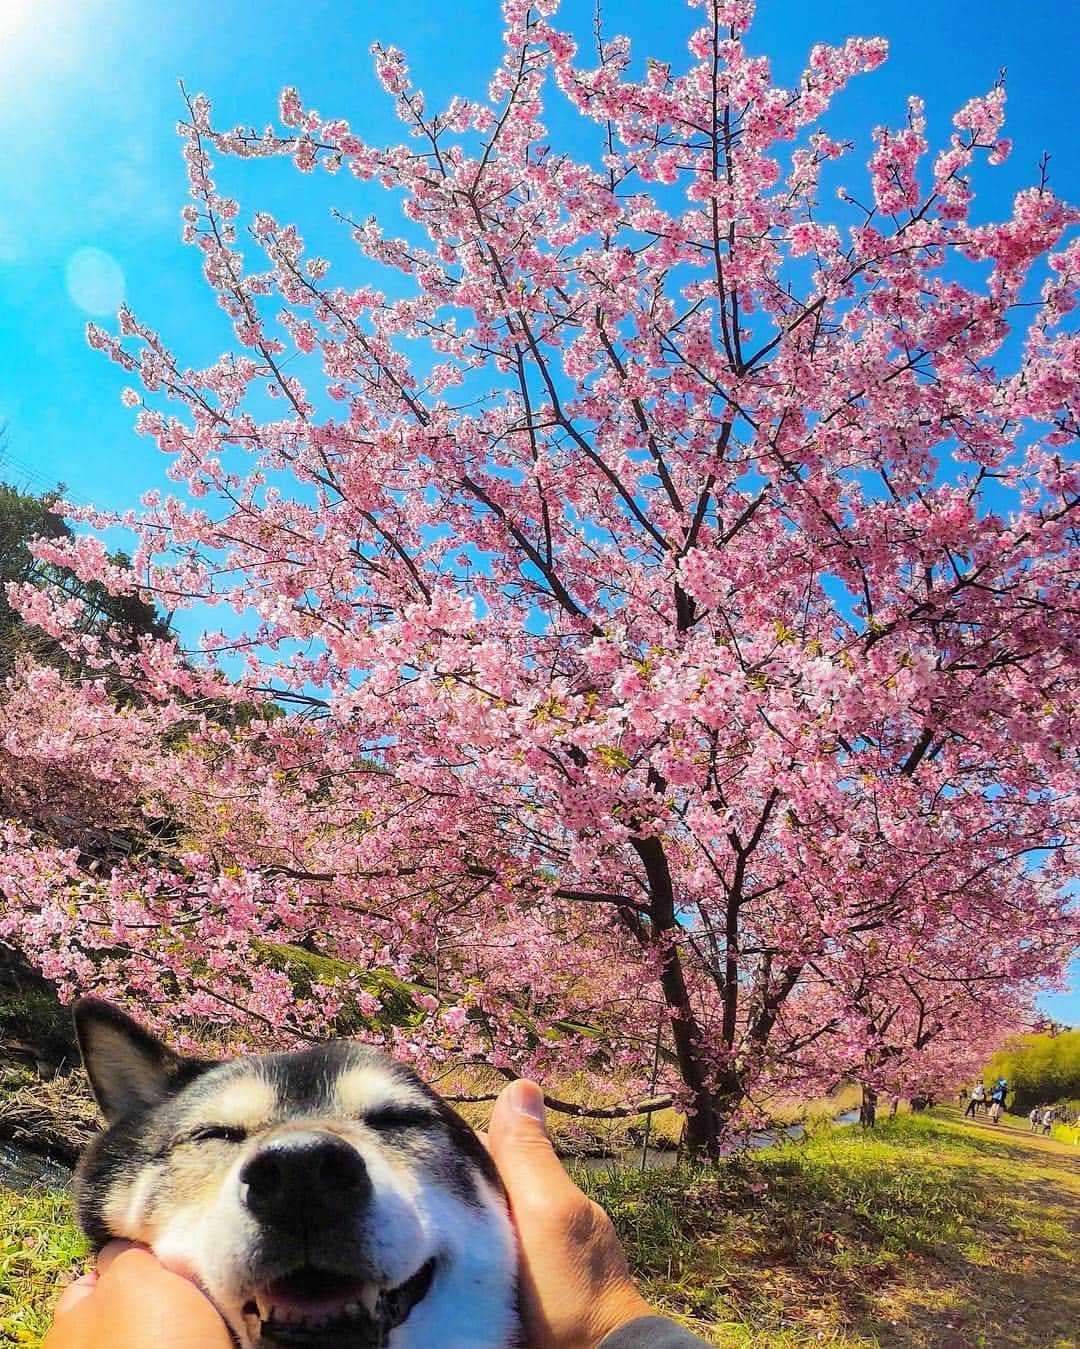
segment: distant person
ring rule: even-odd
[[[1039,1127],[1041,1116],[1040,1108],[1036,1104],[1029,1113],[1030,1131],[1037,1132]]]
[[[999,1079],[994,1085],[991,1090],[990,1095],[991,1104],[998,1103],[1004,1111],[1004,1109],[1007,1092],[1007,1079]]]
[[[1056,1117],[1056,1113],[1053,1107],[1047,1107],[1044,1111],[1042,1117],[1042,1134],[1049,1137],[1052,1133],[1052,1127]]]
[[[958,1106],[962,1108],[965,1104],[968,1094],[966,1088],[960,1087],[958,1090]]]
[[[967,1108],[964,1113],[964,1118],[970,1117],[974,1117],[977,1113],[979,1106],[985,1102],[986,1096],[986,1090],[983,1083],[980,1081],[973,1085],[970,1099]]]

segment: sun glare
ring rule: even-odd
[[[78,61],[87,6],[76,0],[0,0],[0,66],[7,80],[15,74],[64,68]]]
[[[123,272],[117,261],[108,253],[96,247],[81,247],[71,256],[64,272],[68,293],[78,308],[93,316],[100,317],[114,314],[124,297],[125,282]]]
[[[8,48],[32,29],[43,8],[50,9],[55,7],[37,5],[28,0],[0,0],[0,55],[4,54]]]

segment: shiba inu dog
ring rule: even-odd
[[[497,1171],[469,1126],[409,1069],[368,1046],[343,1040],[296,1052],[212,1062],[178,1055],[111,1004],[84,998],[73,1009],[78,1039],[89,1080],[109,1126],[88,1148],[75,1176],[78,1221],[94,1244],[119,1236],[150,1246],[164,1264],[194,1279],[215,1303],[242,1349],[504,1349],[518,1343],[515,1241]]]

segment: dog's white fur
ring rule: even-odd
[[[271,1285],[289,1269],[272,1270],[278,1237],[245,1200],[244,1166],[269,1145],[284,1146],[311,1131],[344,1141],[359,1154],[368,1182],[355,1211],[336,1215],[333,1228],[305,1227],[302,1244],[290,1230],[282,1241],[290,1267],[300,1263],[344,1273],[375,1301],[379,1289],[398,1289],[434,1261],[435,1271],[427,1291],[389,1335],[388,1349],[509,1349],[518,1342],[516,1241],[504,1197],[494,1182],[494,1171],[466,1126],[413,1075],[372,1051],[343,1042],[295,1054],[206,1066],[178,1058],[115,1009],[88,1000],[75,1012],[84,1059],[102,1106],[119,1128],[92,1145],[79,1170],[77,1193],[80,1217],[94,1241],[121,1236],[150,1246],[165,1265],[195,1280],[216,1304],[243,1349],[258,1349],[271,1295],[257,1284],[260,1277]],[[412,1129],[378,1124],[378,1111],[422,1111],[428,1121]],[[247,1136],[204,1139],[203,1127],[235,1126]]]

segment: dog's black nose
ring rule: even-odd
[[[292,1132],[267,1142],[241,1169],[240,1180],[246,1188],[243,1195],[247,1208],[259,1221],[279,1228],[302,1230],[336,1222],[365,1204],[371,1193],[371,1183],[362,1156],[344,1140],[333,1134],[313,1130]]]

